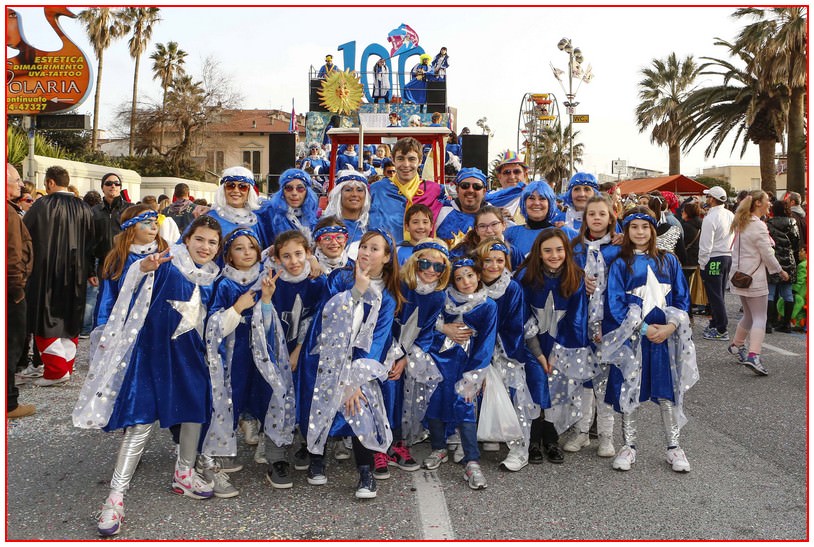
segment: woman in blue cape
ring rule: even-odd
[[[206,214],[216,219],[220,225],[223,234],[227,234],[239,227],[244,227],[250,229],[258,239],[262,248],[272,243],[263,239],[256,212],[261,207],[253,174],[246,167],[236,166],[224,170],[214,197],[213,207]],[[224,264],[218,256],[218,264],[221,268]]]
[[[257,213],[263,242],[269,245],[274,241],[279,234],[288,230],[300,230],[310,241],[312,231],[317,220],[318,198],[312,187],[312,179],[304,170],[291,168],[283,172],[280,177],[280,189],[271,196],[263,205]]]
[[[507,228],[503,238],[512,246],[518,248],[523,255],[527,256],[537,235],[545,228],[554,227],[553,223],[557,210],[555,194],[549,185],[545,180],[538,180],[530,183],[523,188],[520,197],[520,212],[526,220],[526,225],[517,225]],[[564,229],[569,239],[577,235],[576,230]]]

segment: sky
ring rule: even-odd
[[[612,160],[623,159],[628,165],[668,172],[668,149],[650,143],[649,131],[640,133],[634,120],[642,69],[674,52],[681,59],[688,55],[728,58],[725,48],[713,45],[716,37],[732,41],[746,22],[731,17],[736,7],[607,7],[483,7],[226,7],[207,6],[201,7],[163,7],[147,53],[142,57],[138,93],[160,103],[161,90],[152,73],[149,57],[157,43],[176,41],[188,54],[185,70],[198,79],[202,60],[213,55],[244,98],[242,108],[290,110],[292,98],[299,114],[308,110],[308,68],[322,66],[325,54],[331,54],[342,69],[341,45],[356,41],[356,69],[362,52],[370,44],[380,44],[390,50],[386,34],[404,22],[419,35],[419,45],[434,56],[443,45],[449,49],[447,104],[458,109],[458,130],[467,125],[477,135],[476,121],[484,116],[494,134],[489,143],[490,159],[506,148],[517,149],[517,135],[522,99],[526,93],[554,93],[566,120],[563,91],[549,64],[567,71],[568,56],[556,47],[564,36],[583,51],[583,67],[591,66],[594,78],[578,87],[576,114],[589,114],[590,123],[575,125],[577,142],[584,143],[584,162],[577,170],[610,174]],[[111,130],[115,108],[131,100],[134,63],[122,38],[105,51],[99,128]],[[739,155],[742,144],[738,143],[732,156],[730,139],[715,157],[704,158],[705,141],[682,157],[682,173],[692,177],[708,167],[728,165],[759,165],[758,147],[750,143],[743,159]],[[44,20],[41,8],[19,8],[26,40],[39,49],[57,49],[59,40]],[[62,17],[62,28],[85,52],[95,70],[96,60],[79,21]],[[93,113],[93,90],[76,112]],[[695,84],[702,87],[719,83],[706,75]],[[85,8],[71,8],[76,14]]]

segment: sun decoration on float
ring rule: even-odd
[[[331,112],[342,114],[349,114],[353,111],[358,109],[361,103],[363,94],[363,89],[362,85],[359,81],[358,76],[346,69],[344,72],[334,71],[322,82],[322,88],[319,92],[322,106],[326,108]]]

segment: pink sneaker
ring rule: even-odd
[[[192,468],[184,469],[180,467],[176,464],[172,485],[173,492],[177,494],[200,500],[209,498],[213,496],[213,484],[205,482]]]
[[[387,454],[379,452],[374,452],[374,464],[372,474],[374,479],[381,480],[390,478],[390,474],[388,466],[390,458]]]

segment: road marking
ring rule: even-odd
[[[772,345],[768,344],[764,342],[762,345],[763,348],[766,348],[771,350],[782,355],[793,356],[798,356],[799,354],[788,351]]]
[[[455,538],[449,516],[442,484],[435,470],[421,470],[413,474],[419,515],[422,527],[423,539],[428,540],[454,540]]]

